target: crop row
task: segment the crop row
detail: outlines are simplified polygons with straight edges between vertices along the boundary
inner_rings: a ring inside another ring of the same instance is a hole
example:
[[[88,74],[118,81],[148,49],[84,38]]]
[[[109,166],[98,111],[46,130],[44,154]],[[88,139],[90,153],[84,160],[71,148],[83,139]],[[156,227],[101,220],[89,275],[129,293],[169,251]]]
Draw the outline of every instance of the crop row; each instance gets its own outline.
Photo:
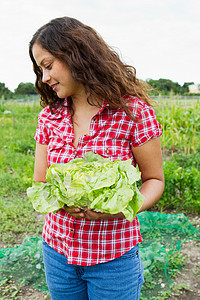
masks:
[[[176,100],[169,100],[165,101],[161,100],[155,108],[158,120],[162,127],[163,133],[161,139],[162,145],[163,155],[173,155],[174,152],[188,154],[200,151],[200,102],[198,99],[193,101],[187,100]]]

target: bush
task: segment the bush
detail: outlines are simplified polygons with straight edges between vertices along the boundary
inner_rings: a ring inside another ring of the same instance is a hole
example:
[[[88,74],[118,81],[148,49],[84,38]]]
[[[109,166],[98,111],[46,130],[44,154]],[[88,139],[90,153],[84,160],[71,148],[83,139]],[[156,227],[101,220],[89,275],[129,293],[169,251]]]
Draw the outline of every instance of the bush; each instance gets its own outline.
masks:
[[[179,210],[189,212],[200,212],[200,178],[199,167],[200,159],[199,154],[195,153],[190,155],[177,154],[173,156],[170,160],[165,160],[163,168],[164,168],[165,182],[165,190],[161,198],[156,205],[161,211],[162,211],[168,208],[178,209]]]

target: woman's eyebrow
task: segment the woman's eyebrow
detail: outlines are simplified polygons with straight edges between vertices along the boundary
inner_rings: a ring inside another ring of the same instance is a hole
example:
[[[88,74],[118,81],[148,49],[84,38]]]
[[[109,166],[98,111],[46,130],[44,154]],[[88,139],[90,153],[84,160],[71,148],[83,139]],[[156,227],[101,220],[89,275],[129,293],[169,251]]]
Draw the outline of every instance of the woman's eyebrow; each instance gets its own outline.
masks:
[[[44,63],[45,60],[52,59],[50,57],[46,57],[44,58],[43,58],[39,65],[40,66],[45,66]]]

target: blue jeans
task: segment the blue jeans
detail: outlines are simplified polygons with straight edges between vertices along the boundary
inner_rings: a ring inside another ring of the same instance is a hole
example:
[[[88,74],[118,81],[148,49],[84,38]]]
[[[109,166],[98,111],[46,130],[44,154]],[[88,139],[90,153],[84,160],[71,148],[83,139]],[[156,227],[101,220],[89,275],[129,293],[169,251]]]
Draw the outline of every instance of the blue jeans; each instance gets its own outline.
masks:
[[[108,262],[89,266],[80,266],[67,264],[67,258],[57,252],[52,248],[43,240],[43,253],[46,279],[48,287],[52,300],[98,300],[135,300],[139,299],[141,287],[144,282],[143,275],[143,268],[139,252],[139,245],[137,245],[132,249],[120,257]]]

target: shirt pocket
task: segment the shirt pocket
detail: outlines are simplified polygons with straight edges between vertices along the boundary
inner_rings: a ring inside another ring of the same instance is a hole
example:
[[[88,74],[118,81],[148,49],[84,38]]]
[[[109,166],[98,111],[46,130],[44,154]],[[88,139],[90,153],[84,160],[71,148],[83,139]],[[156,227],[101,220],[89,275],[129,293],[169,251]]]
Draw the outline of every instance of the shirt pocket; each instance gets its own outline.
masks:
[[[47,148],[47,154],[48,166],[49,166],[54,163],[64,163],[68,162],[66,160],[65,140],[64,142],[62,139],[54,137],[55,138],[51,138]]]
[[[92,148],[92,151],[101,155],[106,158],[109,158],[112,162],[116,160],[117,159],[122,160],[133,159],[132,153],[129,141],[125,139],[98,139],[93,145],[91,148]]]

